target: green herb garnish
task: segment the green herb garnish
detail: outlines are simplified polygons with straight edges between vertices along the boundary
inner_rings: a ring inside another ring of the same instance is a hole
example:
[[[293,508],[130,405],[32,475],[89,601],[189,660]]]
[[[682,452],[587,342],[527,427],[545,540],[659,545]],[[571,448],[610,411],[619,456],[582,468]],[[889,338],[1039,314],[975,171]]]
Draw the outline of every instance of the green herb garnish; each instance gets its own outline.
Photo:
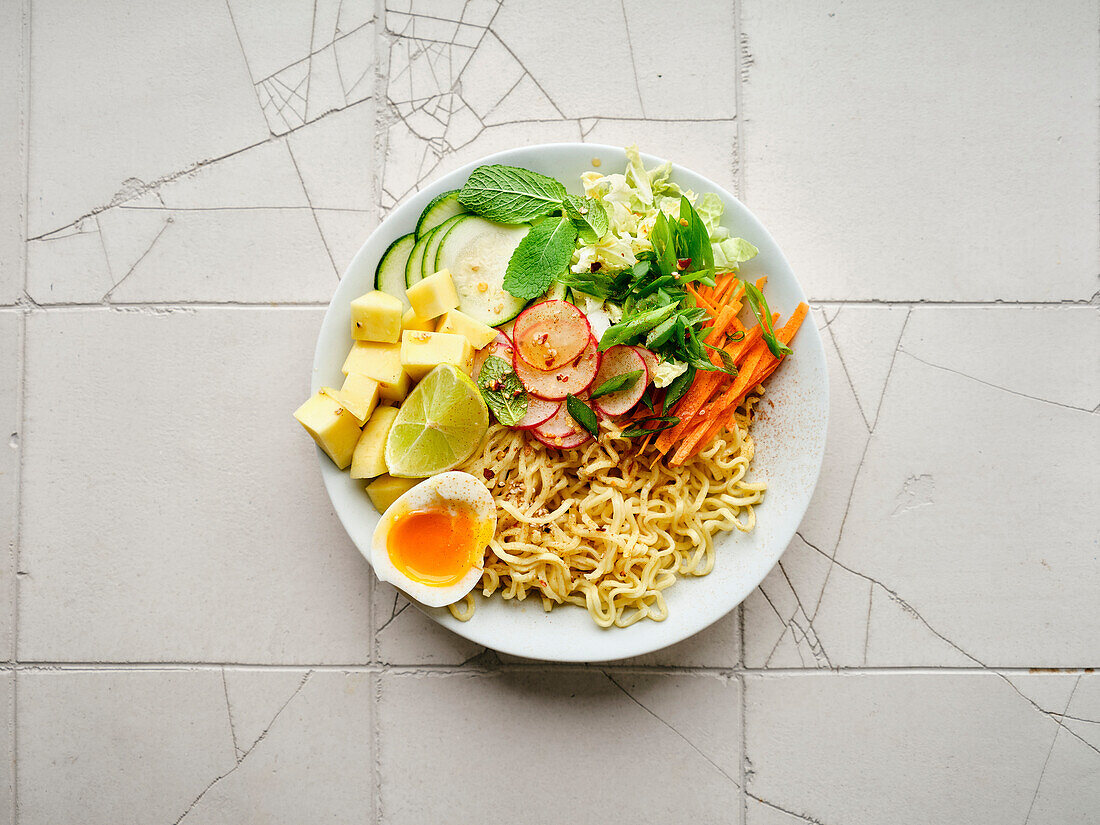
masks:
[[[593,399],[626,389],[635,385],[642,375],[642,370],[632,370],[613,377],[604,382],[589,396]]]
[[[528,407],[528,397],[511,364],[505,360],[496,356],[490,356],[485,359],[477,378],[478,388],[487,405],[501,424],[512,426],[519,422],[526,414]]]
[[[566,398],[566,404],[567,410],[571,417],[585,430],[595,438],[598,434],[598,421],[595,414],[590,407],[574,395],[570,394]]]
[[[594,244],[607,233],[610,225],[608,216],[603,205],[597,200],[590,198],[583,198],[567,194],[563,202],[565,213],[573,222],[581,238],[585,243]]]
[[[572,221],[566,217],[547,217],[536,224],[520,242],[511,256],[503,282],[503,288],[516,297],[532,300],[546,291],[557,276],[567,268],[577,240],[577,231]]]
[[[760,289],[746,279],[741,281],[745,290],[745,294],[750,306],[760,325],[763,332],[762,336],[773,356],[778,357],[792,353],[792,349],[785,345],[776,338],[771,318],[771,313],[765,297]]]
[[[490,220],[510,224],[525,223],[550,214],[562,208],[562,202],[567,193],[564,186],[557,180],[523,168],[501,165],[490,165],[476,168],[471,174],[459,194],[459,200],[466,208]]]
[[[674,415],[663,415],[643,418],[636,421],[639,426],[623,431],[622,434],[625,437],[635,437],[644,436],[657,433],[675,426],[680,423],[680,418]],[[655,423],[659,425],[652,428],[647,428],[640,425],[648,424]]]

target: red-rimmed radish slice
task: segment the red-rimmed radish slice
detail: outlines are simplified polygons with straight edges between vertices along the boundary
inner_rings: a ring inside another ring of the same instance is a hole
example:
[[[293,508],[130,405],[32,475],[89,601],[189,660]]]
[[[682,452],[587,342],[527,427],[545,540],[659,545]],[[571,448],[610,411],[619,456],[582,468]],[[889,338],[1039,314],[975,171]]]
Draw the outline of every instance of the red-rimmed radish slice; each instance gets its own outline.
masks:
[[[553,401],[540,398],[528,393],[528,404],[527,411],[523,418],[512,427],[519,429],[531,429],[544,423],[554,416],[563,405],[561,401]]]
[[[530,393],[548,400],[561,400],[570,394],[576,394],[589,387],[599,368],[600,356],[595,337],[589,336],[587,346],[571,361],[551,371],[539,370],[531,366],[520,356],[517,347],[513,362],[515,370],[521,382]]]
[[[645,383],[647,384],[652,383],[655,378],[655,372],[658,366],[658,359],[655,353],[650,350],[640,346],[635,346],[634,348],[645,362],[647,373]]]
[[[491,355],[502,358],[510,363],[514,360],[513,343],[503,332],[498,331],[496,338],[485,347],[475,353],[472,370],[472,375],[476,379],[486,359]]]
[[[513,339],[520,357],[529,365],[540,370],[551,370],[570,362],[582,353],[592,332],[585,316],[575,305],[562,300],[547,300],[534,305],[519,315],[513,329]]]
[[[548,446],[560,449],[570,449],[584,443],[591,436],[573,418],[568,412],[566,404],[562,403],[558,411],[547,421],[531,430],[532,434],[541,442]]]
[[[593,402],[596,407],[605,414],[610,416],[625,414],[643,397],[647,384],[647,368],[644,359],[634,346],[617,345],[611,347],[605,352],[599,369],[592,383],[594,391],[607,381],[629,372],[637,371],[641,373],[638,379],[626,388],[596,398]]]

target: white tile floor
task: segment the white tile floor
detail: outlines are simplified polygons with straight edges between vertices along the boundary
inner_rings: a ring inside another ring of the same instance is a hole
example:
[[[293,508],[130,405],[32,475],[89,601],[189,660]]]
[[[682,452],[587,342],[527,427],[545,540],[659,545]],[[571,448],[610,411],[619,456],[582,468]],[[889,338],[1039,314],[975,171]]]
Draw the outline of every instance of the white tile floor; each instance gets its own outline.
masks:
[[[755,825],[921,822],[1062,824],[1100,821],[1100,517],[1100,236],[1098,0],[1035,4],[705,2],[682,8],[652,0],[434,0],[155,3],[0,1],[0,348],[0,417],[7,446],[0,458],[0,634],[0,765],[0,819],[21,825],[167,823],[692,821]],[[729,184],[772,229],[813,300],[831,371],[831,426],[820,488],[784,560],[735,614],[675,648],[618,664],[560,668],[498,656],[439,629],[373,576],[338,524],[319,482],[314,450],[289,415],[306,390],[315,333],[339,274],[386,211],[435,175],[514,144],[576,139],[640,145]]]

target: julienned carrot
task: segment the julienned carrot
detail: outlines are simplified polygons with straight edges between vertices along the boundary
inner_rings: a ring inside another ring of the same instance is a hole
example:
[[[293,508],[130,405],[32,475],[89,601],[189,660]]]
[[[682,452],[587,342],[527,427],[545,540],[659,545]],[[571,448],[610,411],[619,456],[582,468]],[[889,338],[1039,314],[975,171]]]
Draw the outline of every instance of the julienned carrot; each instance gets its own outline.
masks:
[[[736,314],[729,306],[724,306],[718,311],[711,329],[704,342],[716,347],[721,341],[729,325],[735,320]]]
[[[765,343],[761,342],[763,349],[746,358],[745,366],[741,374],[747,375],[736,396],[732,395],[733,388],[740,382],[735,381],[728,391],[713,403],[708,411],[708,421],[697,421],[695,427],[683,440],[670,463],[676,466],[706,447],[721,430],[729,426],[737,409],[750,392],[759,386],[776,370],[783,359],[772,356]],[[789,344],[806,316],[809,307],[801,302],[784,325],[776,331],[776,337],[784,344]],[[750,369],[750,357],[754,362]]]
[[[713,371],[699,374],[688,391],[675,407],[675,414],[681,419],[678,424],[662,433],[655,443],[658,450],[663,453],[698,421],[696,417],[703,406],[726,377],[724,373]],[[743,360],[754,345],[761,341],[762,331],[758,324],[746,331],[743,339],[724,348],[740,369]],[[720,357],[712,353],[711,358],[717,367]],[[773,324],[778,316],[773,315]]]
[[[713,318],[717,310],[713,295],[708,292],[704,292],[704,288],[695,289],[690,283],[686,288],[688,292],[694,296],[698,305],[709,312]]]

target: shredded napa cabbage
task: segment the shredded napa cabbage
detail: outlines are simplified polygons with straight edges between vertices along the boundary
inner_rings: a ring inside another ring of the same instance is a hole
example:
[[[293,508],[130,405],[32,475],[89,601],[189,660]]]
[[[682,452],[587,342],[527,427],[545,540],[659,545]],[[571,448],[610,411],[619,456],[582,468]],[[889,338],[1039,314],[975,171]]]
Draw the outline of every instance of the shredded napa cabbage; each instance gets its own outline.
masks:
[[[637,145],[625,147],[628,163],[625,172],[602,175],[594,171],[581,174],[585,195],[603,203],[609,216],[609,230],[597,243],[578,245],[571,262],[571,270],[576,273],[591,271],[592,265],[597,262],[603,269],[616,270],[636,264],[638,254],[652,248],[648,237],[659,210],[668,215],[679,215],[680,196],[686,196],[698,212],[708,231],[714,252],[715,266],[724,269],[736,269],[738,264],[755,256],[757,248],[743,239],[730,237],[729,232],[720,222],[725,209],[721,200],[714,192],[698,197],[691,190],[683,190],[670,179],[672,169],[670,161],[648,170],[644,168]]]

